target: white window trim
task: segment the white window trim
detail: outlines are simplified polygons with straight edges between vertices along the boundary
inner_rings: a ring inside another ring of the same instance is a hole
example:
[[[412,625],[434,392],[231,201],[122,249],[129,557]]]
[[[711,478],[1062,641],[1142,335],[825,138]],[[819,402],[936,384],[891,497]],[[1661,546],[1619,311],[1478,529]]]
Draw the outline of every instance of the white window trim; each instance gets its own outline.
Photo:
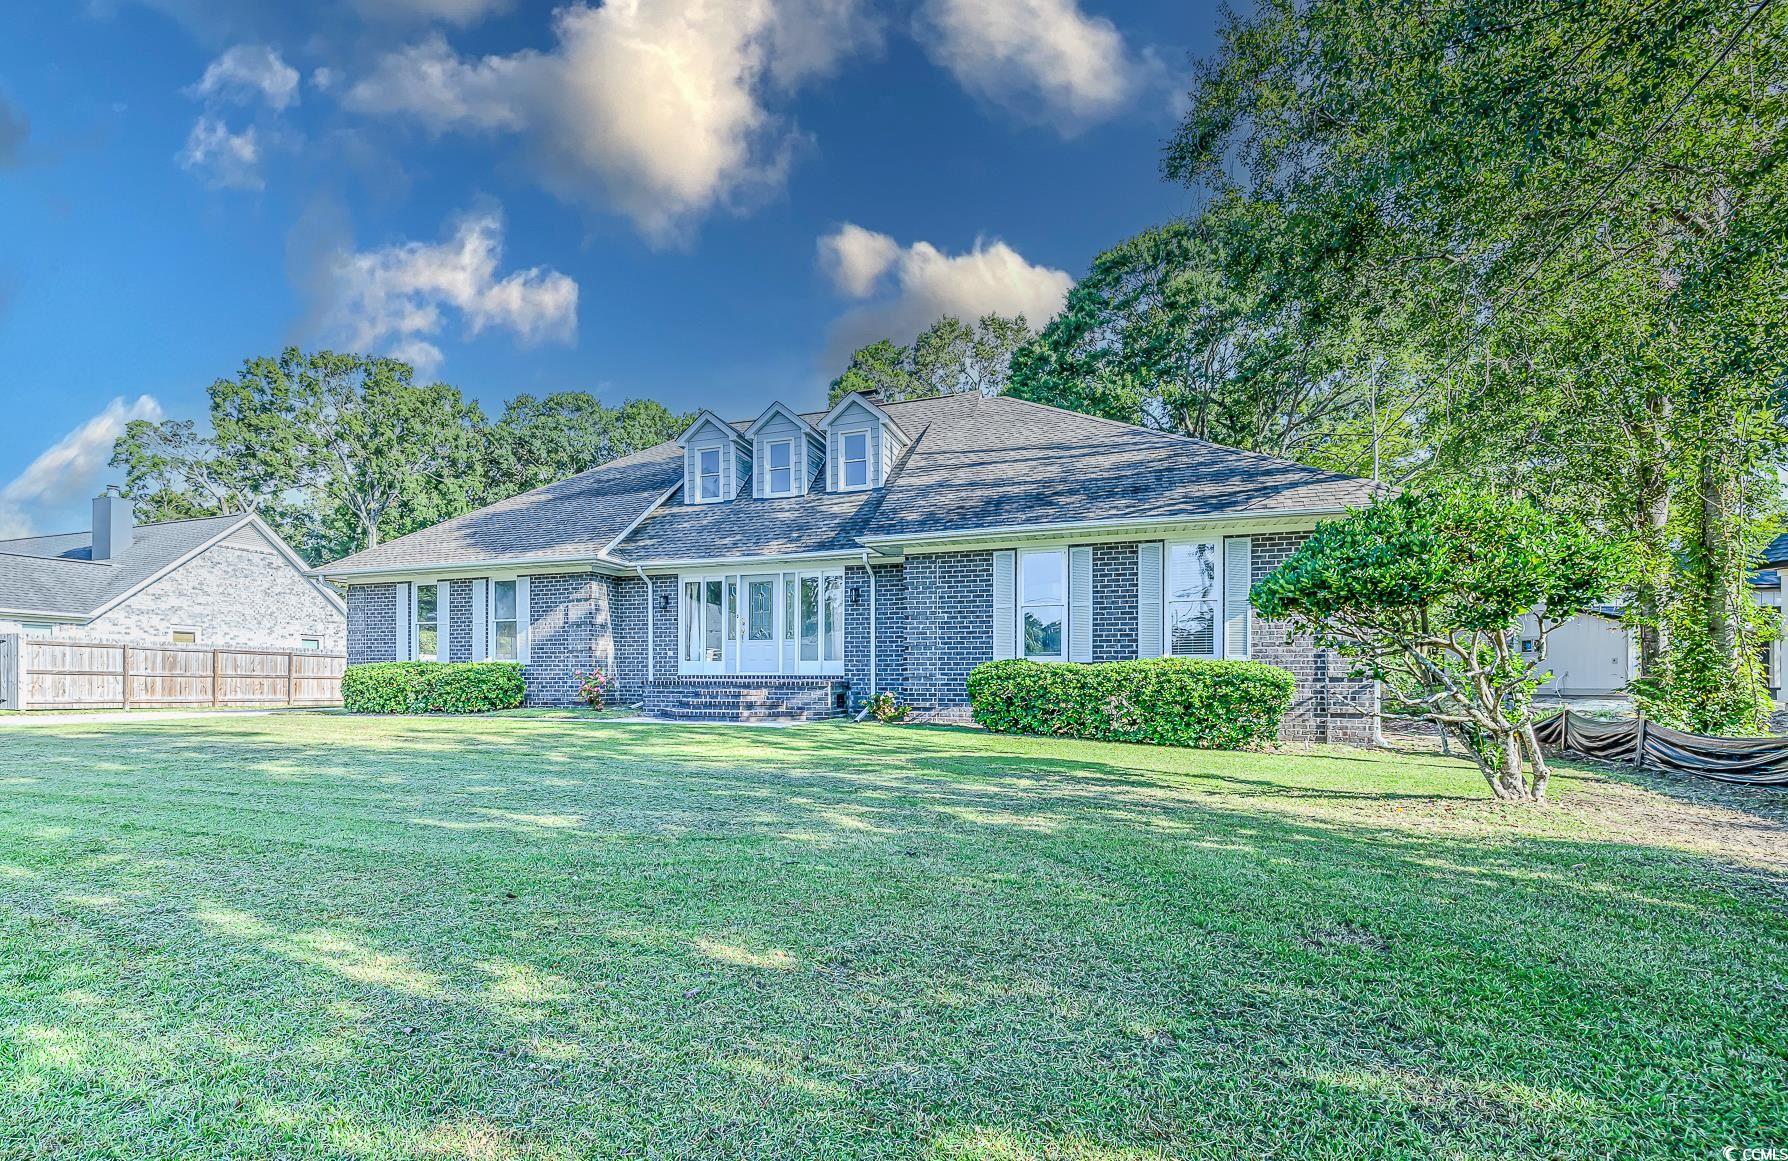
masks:
[[[447,662],[450,658],[451,642],[450,604],[451,596],[450,581],[444,580],[413,582],[410,586],[410,638],[409,659],[415,660]],[[423,656],[420,651],[420,623],[419,612],[420,592],[423,587],[432,587],[436,589],[436,615],[437,649],[433,656]]]
[[[1163,576],[1161,588],[1161,657],[1177,656],[1192,659],[1220,659],[1224,657],[1225,599],[1224,541],[1221,536],[1174,539],[1164,542],[1161,563]],[[1198,545],[1208,545],[1213,551],[1216,562],[1216,576],[1213,583],[1213,639],[1211,653],[1176,654],[1172,652],[1172,609],[1171,564],[1174,548]]]
[[[726,490],[726,458],[723,446],[693,448],[695,459],[695,471],[694,476],[696,491],[695,503],[701,504],[724,502]],[[706,474],[703,469],[703,459],[710,454],[714,455],[717,466],[713,476],[716,481],[716,492],[712,497],[704,494],[703,480]]]
[[[530,596],[526,577],[519,575],[503,575],[488,578],[485,608],[485,661],[509,661],[526,664],[529,652],[529,614],[524,603]],[[497,630],[497,585],[512,582],[515,586],[516,658],[499,658],[496,652]]]
[[[1058,663],[1068,661],[1071,649],[1069,550],[1065,548],[1020,549],[1016,561],[1014,607],[1015,625],[1015,652],[1017,657],[1034,661]],[[1030,655],[1026,647],[1025,614],[1029,607],[1057,607],[1062,609],[1059,651],[1053,655]],[[1059,563],[1060,579],[1060,601],[1029,601],[1025,592],[1025,561],[1035,557],[1055,557]]]
[[[837,490],[843,492],[871,490],[875,487],[876,475],[873,460],[874,443],[871,427],[854,427],[837,431],[838,445]],[[848,479],[848,467],[851,461],[847,453],[848,440],[856,436],[861,436],[864,442],[863,462],[865,478],[863,484],[849,484]]]
[[[764,444],[763,467],[764,495],[772,498],[799,495],[800,485],[799,458],[796,453],[796,440],[792,437],[765,440]],[[778,470],[773,463],[773,449],[778,446],[787,446],[789,461],[787,469],[789,481],[788,489],[776,490],[772,484],[774,471]]]
[[[200,645],[202,638],[199,627],[187,625],[172,625],[169,631],[169,643],[180,645]],[[181,642],[175,641],[175,636],[182,633],[192,634],[193,640],[189,642]]]

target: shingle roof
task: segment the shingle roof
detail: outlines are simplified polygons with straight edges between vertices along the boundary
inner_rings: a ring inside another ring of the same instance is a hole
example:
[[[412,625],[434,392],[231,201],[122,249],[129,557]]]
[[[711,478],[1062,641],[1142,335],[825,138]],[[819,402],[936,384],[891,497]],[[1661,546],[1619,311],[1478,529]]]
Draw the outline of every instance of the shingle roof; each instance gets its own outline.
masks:
[[[133,531],[132,545],[109,562],[91,561],[91,532],[0,540],[0,609],[51,616],[86,617],[207,542],[251,518],[243,514],[139,525]]]
[[[681,482],[682,452],[669,442],[348,558],[323,571],[496,562],[512,557],[589,559],[639,519],[609,554],[623,563],[853,551],[868,542],[989,528],[1174,517],[1251,516],[1338,510],[1368,502],[1370,482],[1227,447],[1003,397],[987,398],[971,394],[883,405],[912,440],[883,489],[761,500],[747,494],[726,503],[688,506],[675,499],[647,513],[658,496]],[[812,423],[825,412],[804,415]]]
[[[1788,533],[1784,533],[1773,538],[1763,551],[1761,561],[1765,566],[1788,565]]]
[[[520,494],[353,555],[325,567],[325,572],[497,562],[508,558],[585,560],[593,557],[651,507],[667,489],[681,482],[684,458],[672,441],[597,466],[568,479]]]

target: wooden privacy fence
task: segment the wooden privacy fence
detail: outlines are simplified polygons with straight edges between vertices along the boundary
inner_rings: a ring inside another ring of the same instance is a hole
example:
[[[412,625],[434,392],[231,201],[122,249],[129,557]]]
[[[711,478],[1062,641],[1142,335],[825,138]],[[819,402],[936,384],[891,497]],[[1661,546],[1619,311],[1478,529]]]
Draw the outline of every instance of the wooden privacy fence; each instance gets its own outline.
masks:
[[[43,710],[180,707],[315,707],[341,704],[341,681],[346,662],[343,655],[316,652],[170,646],[147,646],[34,638],[0,635],[0,708]]]

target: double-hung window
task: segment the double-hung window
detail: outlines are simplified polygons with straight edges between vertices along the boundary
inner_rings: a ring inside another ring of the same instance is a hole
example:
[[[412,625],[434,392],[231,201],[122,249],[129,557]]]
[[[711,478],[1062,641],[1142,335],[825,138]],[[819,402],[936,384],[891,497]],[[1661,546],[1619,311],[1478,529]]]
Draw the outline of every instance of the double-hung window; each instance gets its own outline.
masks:
[[[865,488],[869,486],[869,433],[864,430],[844,433],[841,438],[841,481],[844,488]]]
[[[721,448],[705,448],[698,451],[698,498],[703,501],[719,500],[722,496]]]
[[[793,460],[793,440],[775,440],[764,445],[767,463],[766,494],[770,496],[787,496],[795,493],[795,480]]]
[[[418,584],[415,590],[415,658],[434,661],[439,655],[439,587],[434,584]]]
[[[1166,548],[1166,649],[1170,656],[1217,657],[1219,645],[1218,630],[1221,591],[1219,585],[1220,561],[1219,542],[1213,541],[1169,543]]]
[[[1030,660],[1066,661],[1067,637],[1067,552],[1063,550],[1022,551],[1019,555],[1018,625],[1022,640],[1022,656]]]
[[[491,655],[496,661],[519,661],[519,641],[517,607],[517,581],[512,580],[494,580],[491,585],[492,623]]]

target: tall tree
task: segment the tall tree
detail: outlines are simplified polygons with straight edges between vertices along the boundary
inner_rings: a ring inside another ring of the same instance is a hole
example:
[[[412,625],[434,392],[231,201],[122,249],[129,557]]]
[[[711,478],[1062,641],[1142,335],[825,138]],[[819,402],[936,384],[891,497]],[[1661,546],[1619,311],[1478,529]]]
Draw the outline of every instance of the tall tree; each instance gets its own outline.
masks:
[[[1586,0],[1561,11],[1553,0],[1451,0],[1388,8],[1360,0],[1270,0],[1226,26],[1219,50],[1201,67],[1188,112],[1165,157],[1170,178],[1272,207],[1290,244],[1277,257],[1280,283],[1296,295],[1314,281],[1355,305],[1349,326],[1383,359],[1426,369],[1413,389],[1393,401],[1392,421],[1417,426],[1423,446],[1406,470],[1495,481],[1596,516],[1610,533],[1631,532],[1643,566],[1634,617],[1647,627],[1647,676],[1675,688],[1668,696],[1727,710],[1697,719],[1734,730],[1758,726],[1752,614],[1743,584],[1781,444],[1773,397],[1782,384],[1788,333],[1788,169],[1781,164],[1788,121],[1788,9],[1767,0],[1675,0],[1662,6]],[[1672,666],[1675,651],[1718,658],[1714,666]]]
[[[562,392],[540,397],[524,394],[509,400],[501,417],[489,428],[490,451],[485,480],[485,499],[492,500],[560,480],[597,465],[675,438],[688,424],[690,417],[678,415],[654,400],[628,400],[616,407],[607,407],[594,396],[583,392]]]
[[[1373,452],[1374,437],[1401,452],[1406,441],[1372,427],[1375,379],[1394,378],[1395,365],[1381,351],[1361,355],[1348,312],[1327,300],[1323,288],[1306,280],[1299,293],[1276,282],[1282,273],[1262,251],[1263,240],[1285,225],[1272,220],[1271,207],[1234,197],[1191,220],[1146,231],[1101,254],[1072,290],[1064,310],[1012,358],[1012,392],[1020,397],[1326,466],[1353,469]]]
[[[920,333],[908,347],[883,339],[858,349],[841,375],[830,384],[829,401],[834,402],[851,392],[873,393],[887,402],[972,392],[990,396],[1004,393],[1008,388],[1013,353],[1034,335],[1024,316],[985,315],[971,325],[953,316],[945,316]]]

